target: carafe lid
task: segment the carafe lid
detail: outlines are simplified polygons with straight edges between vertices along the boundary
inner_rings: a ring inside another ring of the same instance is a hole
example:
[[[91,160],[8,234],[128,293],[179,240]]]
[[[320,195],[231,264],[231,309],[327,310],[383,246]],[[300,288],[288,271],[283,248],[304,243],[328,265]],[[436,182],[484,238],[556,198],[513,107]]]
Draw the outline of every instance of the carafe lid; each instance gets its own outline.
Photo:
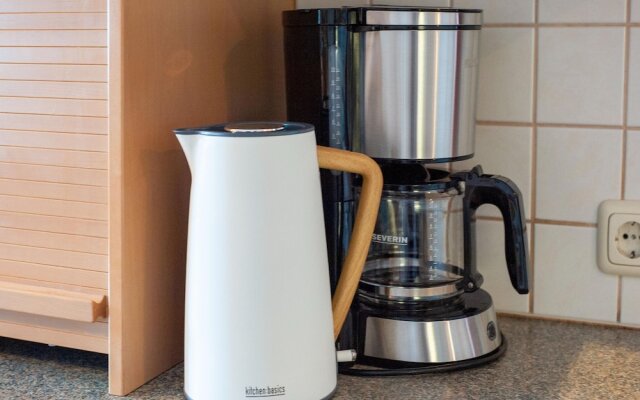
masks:
[[[434,168],[429,168],[419,163],[386,163],[379,165],[383,174],[384,183],[383,190],[415,192],[434,191],[446,191],[451,188],[458,188],[460,179],[451,176],[448,171]],[[356,186],[361,184],[359,177],[356,177]]]
[[[313,125],[304,123],[292,122],[254,121],[240,122],[224,123],[192,128],[183,128],[174,130],[174,134],[189,135],[198,134],[210,136],[237,137],[254,137],[277,136],[285,136],[310,132],[314,131]]]

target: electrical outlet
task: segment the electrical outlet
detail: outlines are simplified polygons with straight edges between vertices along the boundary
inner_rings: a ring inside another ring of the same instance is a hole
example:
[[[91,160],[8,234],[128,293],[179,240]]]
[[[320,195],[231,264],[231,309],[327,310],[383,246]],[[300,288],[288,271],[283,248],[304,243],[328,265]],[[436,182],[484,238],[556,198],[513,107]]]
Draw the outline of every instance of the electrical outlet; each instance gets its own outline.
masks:
[[[622,200],[608,200],[601,203],[598,210],[598,231],[597,258],[599,268],[606,273],[620,275],[640,276],[640,201]]]

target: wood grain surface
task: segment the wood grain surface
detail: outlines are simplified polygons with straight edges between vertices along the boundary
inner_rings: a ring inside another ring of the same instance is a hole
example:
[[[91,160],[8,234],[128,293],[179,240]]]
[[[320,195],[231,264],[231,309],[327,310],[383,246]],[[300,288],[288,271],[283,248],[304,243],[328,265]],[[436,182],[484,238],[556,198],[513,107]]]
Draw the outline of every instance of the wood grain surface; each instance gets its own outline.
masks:
[[[108,223],[108,169],[107,0],[0,0],[0,335],[107,353]]]

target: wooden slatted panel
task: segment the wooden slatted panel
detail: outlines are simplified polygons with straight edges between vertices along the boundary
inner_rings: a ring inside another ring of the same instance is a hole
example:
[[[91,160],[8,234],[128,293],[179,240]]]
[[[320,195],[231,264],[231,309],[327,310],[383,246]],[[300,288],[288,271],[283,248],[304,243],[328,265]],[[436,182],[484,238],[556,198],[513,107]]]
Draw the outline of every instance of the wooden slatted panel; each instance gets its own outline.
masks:
[[[0,146],[29,147],[51,149],[68,150],[98,152],[106,152],[108,149],[108,139],[105,135],[87,134],[65,133],[30,131],[22,131],[0,130]]]
[[[83,286],[73,285],[62,283],[43,281],[17,277],[13,277],[4,275],[0,275],[0,281],[5,282],[11,282],[29,285],[38,285],[44,287],[54,288],[66,290],[75,291],[82,293],[103,295],[108,297],[108,290],[100,288],[96,288]],[[108,318],[99,318],[98,321],[105,322],[109,319]],[[106,275],[103,273],[97,273],[99,274]]]
[[[13,244],[35,247],[59,249],[80,252],[86,252],[105,255],[108,254],[107,250],[108,243],[106,239],[93,237],[53,233],[0,227],[0,243]]]
[[[61,82],[107,82],[107,65],[65,65],[43,64],[0,64],[0,79],[5,80],[23,80],[38,81],[47,80]]]
[[[107,45],[106,32],[101,30],[82,30],[30,31],[16,31],[0,30],[0,46],[51,46],[60,47],[64,46],[83,47],[104,47]]]
[[[25,114],[0,113],[0,129],[36,130],[39,131],[48,130],[52,132],[86,133],[107,135],[108,131],[108,120],[103,117],[87,117],[69,116],[47,115]]]
[[[91,99],[106,100],[108,95],[106,83],[96,82],[61,82],[39,81],[9,81],[3,81],[0,85],[0,96],[29,97],[56,98]]]
[[[10,260],[0,259],[0,275],[46,282],[58,283],[93,288],[107,289],[108,274],[105,272],[68,268]]]
[[[17,113],[40,114],[52,115],[77,116],[107,117],[107,100],[101,100],[66,99],[46,98],[7,97],[0,97],[0,113]]]
[[[107,202],[108,168],[107,9],[107,0],[0,0],[0,282],[81,292],[106,296],[108,287],[108,211]],[[97,323],[83,323],[16,312],[0,310],[0,335],[108,353],[108,325],[105,320]]]
[[[8,260],[71,268],[76,269],[103,272],[107,272],[107,256],[87,253],[80,253],[63,250],[40,248],[7,244],[0,243],[0,259]]]
[[[81,65],[86,64],[92,65],[95,64],[107,64],[107,52],[106,48],[84,47],[0,47],[0,62],[5,63],[16,63],[71,64]]]
[[[104,238],[108,238],[108,225],[106,221],[76,219],[64,217],[51,216],[17,212],[3,211],[0,210],[0,226],[10,228],[16,228],[44,232],[61,233],[66,234]]]
[[[46,199],[4,195],[0,195],[0,210],[2,211],[26,213],[43,215],[106,221],[108,216],[107,206],[102,204],[86,203]]]
[[[107,169],[107,158],[106,153],[94,152],[87,152],[47,149],[16,147],[0,146],[0,162],[7,162],[22,163],[38,165],[48,165],[80,168]]]
[[[108,180],[108,172],[105,170],[63,167],[44,165],[16,164],[9,162],[0,162],[0,178],[7,178],[36,181],[65,183],[105,187]]]
[[[107,9],[105,0],[0,0],[0,13],[13,13],[36,12],[40,13],[53,12],[57,13],[64,12],[106,12]]]
[[[102,30],[106,29],[107,21],[107,13],[53,13],[49,14],[45,13],[11,13],[9,14],[0,14],[0,27],[4,30],[13,30],[17,29],[24,30],[49,30],[90,29],[98,29]]]
[[[4,179],[0,178],[0,194],[7,195],[48,199],[65,200],[77,202],[81,202],[103,204],[107,204],[107,188],[103,187],[40,182]]]

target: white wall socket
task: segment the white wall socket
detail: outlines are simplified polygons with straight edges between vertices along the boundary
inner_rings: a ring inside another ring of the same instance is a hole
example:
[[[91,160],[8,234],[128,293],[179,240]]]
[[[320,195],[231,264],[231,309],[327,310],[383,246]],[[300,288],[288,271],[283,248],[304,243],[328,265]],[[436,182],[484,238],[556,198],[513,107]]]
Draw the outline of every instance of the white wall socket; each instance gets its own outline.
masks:
[[[598,211],[597,246],[597,260],[599,268],[606,273],[619,275],[640,276],[640,201],[624,200],[606,200],[600,204]]]

